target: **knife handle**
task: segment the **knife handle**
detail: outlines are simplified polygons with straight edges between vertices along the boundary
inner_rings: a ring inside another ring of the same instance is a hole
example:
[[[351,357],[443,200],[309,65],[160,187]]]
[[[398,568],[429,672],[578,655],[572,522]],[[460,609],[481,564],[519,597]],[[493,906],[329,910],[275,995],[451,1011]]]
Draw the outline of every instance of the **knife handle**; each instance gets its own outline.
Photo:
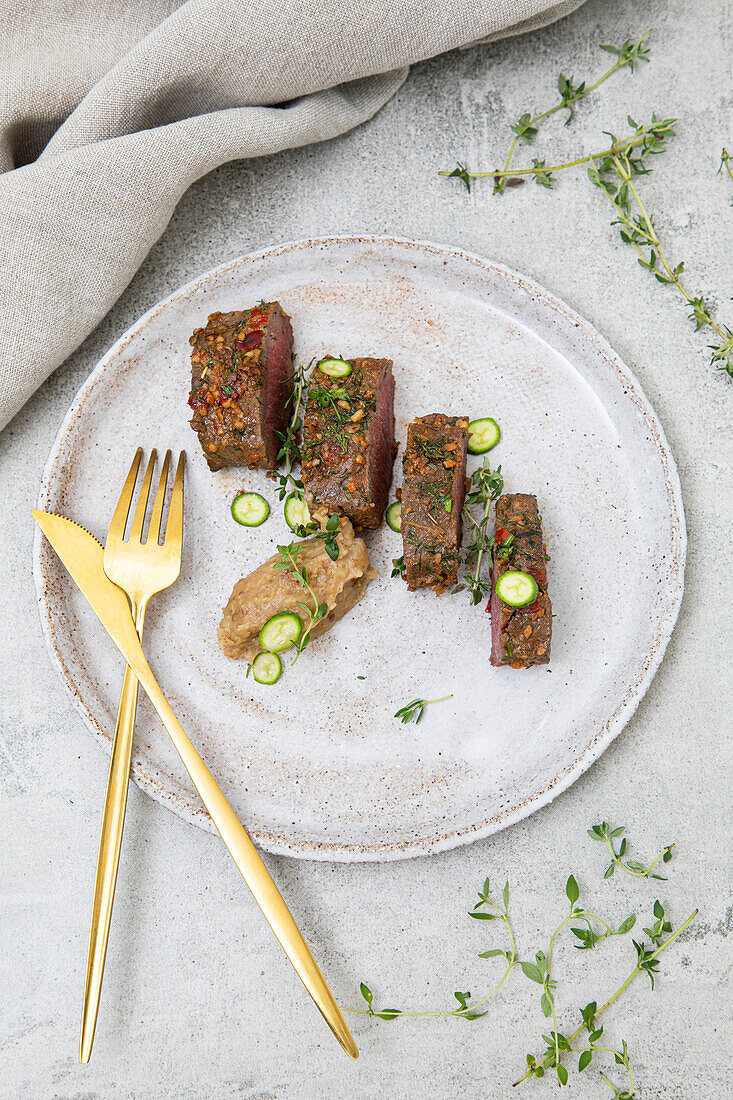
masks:
[[[262,913],[335,1037],[349,1056],[354,1059],[358,1058],[358,1050],[341,1011],[294,919],[249,836],[167,702],[141,650],[134,667],[139,680],[156,710],[217,829]]]
[[[94,894],[82,1014],[79,1057],[82,1064],[89,1063],[95,1033],[124,825],[138,694],[138,679],[128,664],[124,676],[112,746],[110,766],[103,815]],[[146,602],[131,607],[138,636],[142,638],[146,606]]]

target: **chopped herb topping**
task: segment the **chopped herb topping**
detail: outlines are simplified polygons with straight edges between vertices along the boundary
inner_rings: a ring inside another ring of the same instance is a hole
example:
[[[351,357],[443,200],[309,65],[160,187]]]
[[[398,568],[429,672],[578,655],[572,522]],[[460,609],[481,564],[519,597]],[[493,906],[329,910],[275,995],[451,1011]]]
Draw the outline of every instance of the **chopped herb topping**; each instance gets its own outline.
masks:
[[[453,592],[468,591],[472,605],[478,604],[490,592],[490,580],[482,576],[482,568],[484,557],[490,553],[494,545],[494,538],[488,534],[488,524],[491,505],[502,493],[504,484],[500,465],[495,471],[491,471],[488,457],[473,474],[471,480],[471,489],[466,498],[463,514],[463,518],[472,529],[472,539],[465,557],[465,563],[469,568],[469,573],[454,587]],[[480,519],[476,519],[472,512],[474,505],[480,505]]]
[[[450,457],[442,440],[418,437],[415,441],[415,445],[417,452],[425,458],[430,466],[434,468],[439,469],[443,464]]]

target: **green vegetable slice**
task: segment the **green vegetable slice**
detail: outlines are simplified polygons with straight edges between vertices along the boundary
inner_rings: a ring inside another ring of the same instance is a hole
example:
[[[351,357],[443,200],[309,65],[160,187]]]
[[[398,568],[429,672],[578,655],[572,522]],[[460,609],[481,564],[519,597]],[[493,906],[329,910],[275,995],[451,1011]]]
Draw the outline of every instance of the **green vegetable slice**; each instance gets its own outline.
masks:
[[[288,648],[298,640],[302,632],[302,623],[298,615],[292,612],[286,611],[272,616],[261,629],[259,635],[259,643],[262,649],[270,653],[277,653]]]
[[[538,592],[538,586],[536,580],[528,573],[511,570],[501,575],[496,584],[496,593],[503,602],[512,608],[521,608],[531,603],[536,599]]]
[[[387,508],[386,515],[386,519],[387,523],[392,530],[396,532],[401,532],[401,501],[395,501]]]
[[[319,364],[319,370],[328,376],[334,378],[345,378],[351,373],[352,369],[351,365],[347,361],[340,359],[326,359]]]
[[[252,673],[255,680],[259,683],[269,685],[274,684],[279,679],[282,672],[282,663],[277,653],[267,652],[261,652],[255,658],[252,665]]]
[[[244,526],[253,527],[259,526],[269,517],[270,507],[268,503],[260,494],[252,492],[244,492],[237,495],[232,502],[231,513],[236,522]]]
[[[296,531],[300,527],[304,527],[311,523],[311,517],[308,505],[304,499],[296,492],[291,492],[286,499],[284,507],[284,515],[287,523],[291,530]]]
[[[469,422],[467,449],[470,454],[477,455],[485,453],[494,447],[500,440],[501,432],[497,421],[492,418],[480,418]]]

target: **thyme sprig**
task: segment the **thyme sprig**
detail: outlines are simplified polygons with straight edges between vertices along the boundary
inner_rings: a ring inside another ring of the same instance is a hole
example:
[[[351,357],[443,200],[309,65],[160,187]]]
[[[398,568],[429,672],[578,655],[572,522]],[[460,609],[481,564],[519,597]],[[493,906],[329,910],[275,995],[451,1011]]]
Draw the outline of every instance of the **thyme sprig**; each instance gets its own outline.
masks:
[[[507,182],[507,186],[515,186],[522,182],[521,177],[531,176],[542,186],[552,188],[556,182],[555,173],[568,169],[597,161],[605,157],[624,153],[629,154],[634,150],[641,152],[658,153],[664,151],[666,139],[674,134],[672,127],[676,119],[660,120],[653,114],[651,122],[640,126],[625,138],[615,139],[611,133],[612,143],[596,153],[587,154],[572,160],[547,166],[545,161],[534,161],[531,168],[513,170],[512,179]],[[459,176],[465,183],[473,179],[488,178],[496,180],[504,174],[500,172],[471,172],[465,166],[459,164],[452,172],[442,171],[438,174],[448,177]]]
[[[619,1091],[603,1073],[602,1076],[619,1100],[632,1100],[634,1083],[629,1066],[628,1051],[625,1041],[619,1051],[613,1048],[602,1048],[596,1045],[604,1030],[596,1026],[597,1018],[611,1006],[640,973],[647,973],[654,988],[654,976],[658,968],[658,957],[695,919],[698,914],[697,908],[674,932],[661,905],[657,900],[654,906],[655,923],[652,930],[643,930],[650,936],[651,946],[633,941],[637,957],[636,964],[623,983],[599,1009],[594,1001],[581,1010],[582,1023],[569,1037],[556,1031],[550,1036],[543,1036],[547,1048],[544,1054],[538,1059],[531,1053],[527,1055],[527,1070],[513,1085],[518,1085],[530,1077],[543,1077],[546,1069],[555,1067],[559,1083],[566,1084],[568,1077],[567,1067],[561,1062],[565,1054],[580,1054],[578,1071],[584,1070],[598,1050],[613,1054],[616,1064],[624,1065],[628,1073],[630,1087],[629,1091]],[[572,1045],[584,1031],[588,1032],[587,1046],[579,1050]],[[666,939],[661,938],[665,933],[669,933]]]
[[[609,133],[611,144],[602,151],[558,164],[548,166],[545,160],[533,159],[532,167],[515,169],[510,165],[519,139],[531,144],[536,135],[538,124],[558,110],[567,109],[569,123],[576,102],[595,89],[617,69],[627,67],[633,71],[636,61],[649,61],[648,32],[637,42],[628,41],[620,48],[601,46],[618,57],[614,66],[589,88],[560,74],[558,80],[560,100],[547,110],[535,116],[525,113],[512,128],[514,135],[504,169],[488,172],[472,172],[460,161],[452,171],[441,171],[441,175],[460,179],[469,191],[472,179],[489,178],[494,181],[494,193],[502,193],[509,187],[517,186],[530,176],[542,187],[553,188],[559,171],[586,164],[591,182],[600,188],[615,207],[617,215],[613,225],[618,226],[622,241],[635,249],[639,263],[661,283],[675,286],[689,306],[688,316],[697,331],[703,329],[715,335],[709,346],[711,365],[731,379],[733,375],[733,328],[715,317],[711,304],[701,295],[694,295],[683,281],[684,262],[673,264],[668,260],[655,228],[653,218],[649,215],[634,183],[635,178],[650,172],[645,158],[664,151],[668,137],[673,136],[675,119],[660,119],[653,115],[651,123],[639,125],[629,116],[631,134],[621,140]],[[718,172],[725,168],[733,181],[733,157],[723,148]]]
[[[689,319],[695,326],[695,330],[708,329],[716,335],[719,342],[707,345],[711,352],[710,364],[733,378],[733,329],[715,319],[711,304],[701,295],[693,295],[681,279],[685,268],[684,261],[674,265],[668,260],[657,233],[652,216],[648,213],[634,181],[637,177],[649,173],[643,158],[649,153],[660,152],[660,148],[643,149],[637,158],[620,150],[597,159],[588,170],[589,180],[602,191],[614,206],[617,216],[612,224],[619,227],[620,239],[636,251],[639,264],[661,283],[675,286],[690,307]],[[629,118],[630,125],[636,126],[633,119]],[[676,120],[665,120],[670,123]]]
[[[274,434],[282,442],[277,457],[278,464],[284,460],[284,471],[276,475],[278,486],[278,498],[282,501],[291,491],[301,500],[305,498],[303,481],[293,475],[293,467],[301,462],[300,437],[302,426],[302,409],[304,405],[304,394],[306,383],[306,372],[312,367],[313,359],[306,368],[301,364],[295,368],[292,376],[293,388],[286,405],[292,405],[291,417],[285,432],[275,430]]]
[[[613,828],[605,821],[594,825],[588,830],[588,834],[592,839],[606,844],[611,854],[611,861],[604,874],[605,879],[611,877],[618,867],[632,876],[650,878],[666,881],[666,877],[653,872],[655,867],[661,862],[668,863],[672,858],[672,851],[674,844],[667,845],[648,867],[635,860],[623,860],[627,850],[627,837],[622,838],[617,851],[613,841],[625,832],[625,827],[621,826]]]
[[[490,879],[486,878],[479,893],[479,900],[468,915],[479,920],[498,920],[505,925],[509,938],[509,949],[494,948],[478,954],[483,959],[502,957],[508,963],[500,978],[487,995],[477,1002],[469,1004],[470,992],[458,991],[453,992],[458,1005],[443,1011],[407,1011],[396,1008],[387,1008],[377,1011],[373,1005],[373,992],[364,982],[360,983],[360,991],[367,1008],[344,1008],[351,1013],[372,1016],[391,1021],[399,1016],[410,1017],[456,1017],[470,1021],[478,1019],[487,1013],[478,1011],[498,993],[514,967],[518,964],[515,937],[509,915],[509,882],[504,885],[501,904],[490,897]]]
[[[284,433],[277,431],[273,432],[282,444],[277,456],[278,462],[284,460],[284,471],[276,475],[278,486],[278,497],[281,501],[291,493],[300,501],[304,501],[304,482],[293,474],[294,465],[301,463],[300,435],[302,427],[302,411],[305,401],[306,374],[316,360],[312,359],[306,368],[301,363],[294,371],[292,393],[286,404],[292,404],[292,411],[290,421]],[[306,524],[301,524],[295,527],[295,533],[302,539],[317,531],[315,536],[324,540],[327,553],[332,560],[338,560],[339,550],[336,538],[339,528],[339,517],[333,514],[327,522],[325,530],[319,531],[316,523],[312,520]],[[282,568],[282,563],[275,567]],[[278,547],[279,552],[284,548]]]
[[[484,556],[491,553],[494,542],[494,537],[487,532],[491,505],[502,493],[504,484],[500,465],[493,473],[490,468],[489,459],[485,458],[483,464],[475,470],[471,477],[471,488],[465,499],[463,514],[464,521],[471,526],[472,538],[465,557],[465,563],[469,570],[466,576],[454,587],[453,592],[469,591],[471,605],[477,605],[490,592],[490,579],[484,578],[481,574]],[[480,505],[480,519],[475,518],[471,511],[474,505]]]
[[[295,601],[306,617],[305,626],[298,640],[293,643],[296,653],[293,664],[309,643],[312,629],[326,614],[328,610],[327,603],[319,601],[311,585],[306,565],[298,562],[298,556],[303,548],[303,543],[292,542],[286,545],[278,545],[277,548],[280,558],[272,567],[277,571],[286,571],[291,573],[306,591],[313,603],[313,608],[303,601]],[[327,554],[333,560],[337,560],[339,555],[337,538],[340,527],[339,515],[334,514],[329,517],[325,529],[316,533],[315,538],[324,540]]]
[[[638,41],[628,40],[619,48],[609,45],[601,45],[600,49],[617,56],[614,64],[593,83],[587,86],[584,80],[576,86],[574,77],[566,77],[562,72],[558,76],[558,90],[560,98],[553,106],[533,117],[530,112],[525,112],[511,128],[514,134],[503,169],[492,172],[470,173],[460,161],[452,171],[443,171],[441,175],[460,178],[470,193],[471,179],[483,177],[494,178],[494,193],[502,194],[507,187],[516,186],[524,182],[523,176],[532,175],[537,183],[545,187],[552,187],[554,183],[551,173],[571,165],[563,165],[546,168],[544,161],[533,160],[533,168],[519,171],[510,171],[511,163],[519,140],[531,145],[538,132],[538,124],[561,110],[567,110],[566,125],[570,123],[575,113],[575,105],[600,87],[604,82],[621,69],[628,68],[632,71],[637,62],[649,60],[650,50],[645,43],[652,30],[648,30]]]
[[[400,718],[402,723],[405,724],[414,720],[415,724],[419,724],[426,706],[444,701],[453,697],[452,694],[434,700],[416,699],[400,708],[393,717]]]
[[[281,559],[272,566],[276,571],[288,571],[293,575],[306,591],[313,602],[313,607],[302,601],[296,601],[298,606],[303,612],[306,617],[305,626],[298,640],[293,643],[296,653],[293,664],[297,662],[298,658],[309,643],[312,629],[326,614],[328,610],[327,603],[319,601],[310,583],[306,566],[298,563],[298,555],[302,549],[302,544],[292,542],[286,545],[276,547]]]
[[[527,144],[531,144],[537,133],[537,124],[561,110],[567,110],[566,126],[570,123],[574,116],[576,104],[594,91],[619,70],[628,67],[632,72],[637,61],[649,61],[649,49],[644,43],[651,33],[650,29],[637,42],[627,41],[619,48],[609,45],[600,45],[601,49],[615,55],[617,60],[597,81],[586,87],[585,80],[576,86],[573,77],[566,77],[561,72],[558,77],[558,91],[561,99],[550,108],[532,118],[529,113],[525,113],[512,128],[515,136],[511,144],[505,165],[501,176],[495,180],[494,193],[503,193],[516,145],[520,138]],[[545,170],[544,161],[534,160],[533,164],[535,168],[534,177],[536,182],[545,187],[551,187],[553,182],[549,174],[551,170]]]
[[[503,958],[506,964],[500,979],[482,1000],[470,1002],[470,993],[457,990],[454,994],[457,1005],[442,1011],[407,1011],[401,1008],[375,1008],[373,990],[362,981],[360,991],[365,1007],[343,1009],[348,1012],[389,1020],[404,1016],[453,1016],[474,1021],[487,1013],[481,1010],[501,988],[511,972],[518,967],[531,982],[541,987],[540,1005],[544,1016],[552,1019],[552,1029],[541,1037],[546,1047],[541,1054],[527,1053],[525,1073],[513,1084],[518,1085],[531,1077],[542,1078],[551,1070],[561,1086],[568,1084],[570,1059],[577,1057],[578,1072],[582,1072],[596,1059],[596,1065],[604,1054],[625,1071],[629,1083],[618,1088],[603,1071],[599,1072],[618,1100],[634,1100],[634,1081],[627,1042],[623,1040],[618,1047],[609,1045],[598,1018],[612,1006],[639,974],[647,973],[653,989],[659,966],[659,957],[697,917],[697,909],[675,930],[659,900],[654,902],[650,926],[643,929],[646,939],[632,941],[636,958],[635,965],[623,982],[601,1006],[594,1000],[581,1009],[579,1026],[569,1035],[560,1031],[555,1003],[558,982],[553,969],[553,957],[560,934],[568,927],[576,939],[575,948],[582,951],[593,949],[604,940],[628,934],[636,923],[636,914],[630,914],[616,929],[608,920],[580,905],[580,889],[574,875],[570,875],[565,885],[565,894],[571,908],[550,935],[546,951],[536,951],[533,961],[520,959],[517,949],[515,935],[509,915],[509,882],[504,886],[501,902],[492,898],[489,878],[485,880],[469,917],[481,921],[500,921],[506,928],[509,938],[509,948],[495,947],[480,953],[482,959]],[[587,831],[596,839],[606,839],[592,831]]]
[[[580,892],[575,876],[570,875],[566,884],[566,895],[570,904],[570,913],[558,925],[550,936],[547,954],[539,950],[535,956],[535,963],[521,962],[520,966],[525,976],[542,987],[541,1008],[545,1017],[552,1017],[554,1028],[549,1038],[543,1035],[548,1044],[548,1065],[555,1069],[559,1084],[566,1085],[568,1077],[567,1068],[562,1064],[561,1051],[571,1049],[563,1045],[564,1037],[559,1033],[555,1005],[555,991],[558,983],[551,975],[552,958],[556,937],[572,921],[583,922],[570,930],[580,942],[573,945],[579,950],[589,950],[608,937],[627,934],[635,924],[636,918],[634,914],[626,918],[615,932],[605,919],[594,913],[588,912],[578,904]],[[595,931],[594,922],[601,925],[602,931]]]

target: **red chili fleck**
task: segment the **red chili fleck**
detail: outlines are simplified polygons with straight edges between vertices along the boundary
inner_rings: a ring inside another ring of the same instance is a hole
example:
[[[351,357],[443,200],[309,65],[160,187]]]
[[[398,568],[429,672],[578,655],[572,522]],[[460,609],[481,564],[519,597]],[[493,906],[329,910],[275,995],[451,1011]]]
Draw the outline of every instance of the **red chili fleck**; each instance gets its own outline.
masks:
[[[206,407],[206,401],[199,394],[191,392],[188,401],[189,406],[195,411]]]
[[[321,445],[319,453],[323,463],[330,466],[340,463],[344,457],[344,452],[339,444],[324,441]]]
[[[535,613],[539,610],[541,605],[540,601],[539,597],[530,605],[524,609],[526,613]]]
[[[239,338],[235,339],[235,346],[243,350],[248,350],[256,347],[262,342],[263,332],[261,329],[256,329],[246,334],[243,338]]]
[[[496,539],[502,542],[504,542],[510,537],[510,533],[502,527],[496,530]]]

